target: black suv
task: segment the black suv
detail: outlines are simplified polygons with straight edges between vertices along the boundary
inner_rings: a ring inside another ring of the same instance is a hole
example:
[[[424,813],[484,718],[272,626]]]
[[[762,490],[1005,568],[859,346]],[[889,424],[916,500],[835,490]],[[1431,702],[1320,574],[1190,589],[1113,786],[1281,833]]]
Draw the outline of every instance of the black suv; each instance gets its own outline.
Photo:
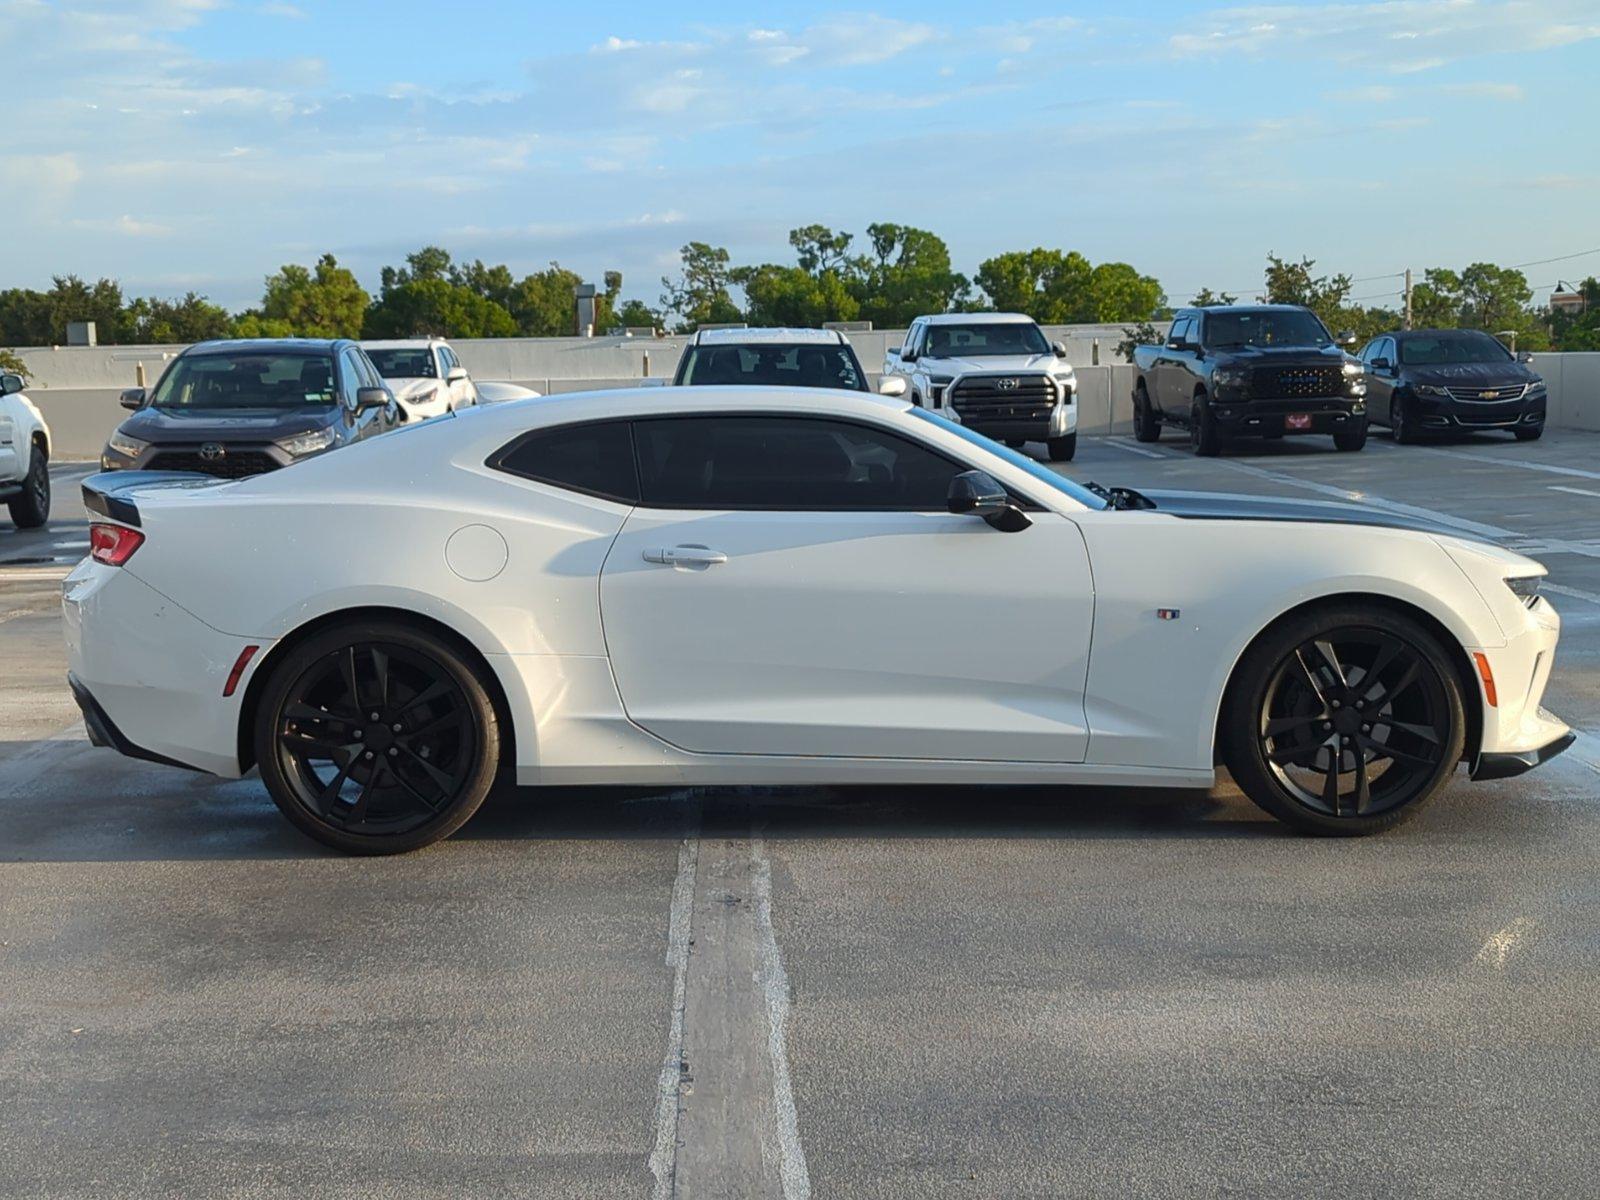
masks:
[[[1226,439],[1331,433],[1337,450],[1360,451],[1367,437],[1364,366],[1340,347],[1354,337],[1335,339],[1311,310],[1293,305],[1235,305],[1180,309],[1163,344],[1135,346],[1134,427],[1139,441],[1156,441],[1164,424],[1186,428],[1199,455],[1217,455]]]
[[[123,407],[135,410],[109,438],[101,458],[102,469],[181,470],[231,478],[259,474],[388,430],[403,419],[389,387],[357,343],[342,339],[262,339],[206,342],[189,347],[170,363],[153,390],[129,389],[120,397]]]
[[[1395,442],[1412,443],[1426,434],[1494,429],[1509,431],[1519,440],[1530,441],[1541,437],[1546,417],[1547,395],[1544,380],[1527,365],[1531,358],[1514,356],[1492,336],[1480,330],[1446,329],[1398,331],[1374,337],[1359,353],[1368,373],[1368,401],[1372,419],[1390,425]]]

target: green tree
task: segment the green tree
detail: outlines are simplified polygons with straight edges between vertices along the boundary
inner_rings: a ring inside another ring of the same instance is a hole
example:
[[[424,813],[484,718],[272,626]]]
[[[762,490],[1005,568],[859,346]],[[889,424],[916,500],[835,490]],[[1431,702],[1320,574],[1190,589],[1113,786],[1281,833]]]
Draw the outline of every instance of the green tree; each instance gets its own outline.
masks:
[[[26,381],[31,378],[31,374],[23,360],[16,354],[10,350],[0,349],[0,373],[10,373],[19,375]]]
[[[809,274],[818,275],[831,271],[843,277],[850,264],[848,250],[853,236],[847,233],[833,230],[820,224],[813,224],[789,231],[789,241],[796,251],[801,269]]]
[[[639,299],[630,299],[623,304],[617,314],[616,326],[627,328],[645,328],[660,329],[663,323],[661,314],[651,308]]]
[[[295,330],[289,322],[282,319],[266,318],[257,310],[248,310],[234,316],[229,331],[229,336],[235,338],[274,338],[295,336]]]
[[[902,328],[919,315],[947,311],[968,299],[970,281],[952,269],[947,245],[939,237],[926,230],[890,223],[869,224],[867,232],[873,253],[856,260],[851,286],[860,306],[860,316],[881,328]]]
[[[156,298],[139,298],[129,303],[124,315],[124,326],[131,342],[159,344],[191,343],[227,337],[231,332],[232,319],[226,310],[191,291],[180,300],[173,301]]]
[[[256,317],[253,327],[262,331],[248,336],[297,336],[327,338],[360,336],[370,298],[351,271],[339,266],[333,254],[323,254],[312,270],[297,264],[286,264],[276,273],[266,278],[262,303],[259,310],[241,315],[235,328],[249,316]]]
[[[1600,281],[1592,276],[1583,281],[1576,292],[1583,298],[1584,307],[1577,314],[1552,309],[1550,317],[1551,340],[1554,348],[1563,351],[1600,351]]]
[[[1265,298],[1267,303],[1302,305],[1312,310],[1331,328],[1336,327],[1351,287],[1349,275],[1314,276],[1315,261],[1309,258],[1291,262],[1269,253],[1265,279]]]
[[[773,326],[814,327],[829,321],[856,320],[861,307],[845,281],[836,270],[830,269],[814,275],[803,268],[766,264],[733,272],[733,281],[744,289],[746,300],[746,319],[754,325]]]
[[[1132,362],[1134,348],[1140,345],[1158,345],[1163,341],[1163,335],[1151,321],[1144,321],[1132,327],[1123,327],[1124,337],[1115,347],[1117,353],[1127,362]]]
[[[1236,303],[1237,299],[1235,295],[1225,292],[1214,292],[1208,287],[1204,287],[1190,300],[1190,307],[1204,307],[1214,305],[1230,305]]]
[[[701,325],[733,323],[742,319],[742,314],[728,292],[733,282],[728,250],[701,242],[692,242],[680,248],[682,270],[677,279],[662,277],[663,294],[661,300],[662,308],[679,316],[677,332],[692,332]]]
[[[1005,252],[981,263],[974,279],[997,310],[1023,313],[1042,323],[1061,324],[1086,319],[1083,315],[1091,308],[1092,265],[1078,252],[1035,248],[1031,250]]]
[[[1139,274],[1131,265],[1121,262],[1108,262],[1096,265],[1091,274],[1089,290],[1089,304],[1086,320],[1098,323],[1131,320],[1148,320],[1164,303],[1164,293],[1155,277]]]
[[[524,336],[572,336],[576,331],[576,310],[575,289],[582,281],[579,275],[552,262],[546,270],[529,274],[515,285],[506,306],[515,319],[519,330]],[[605,324],[597,320],[597,328],[604,328]]]
[[[366,313],[364,336],[378,338],[391,337],[440,336],[456,338],[485,338],[517,336],[517,323],[505,308],[463,286],[451,283],[446,278],[413,279],[388,288]]]
[[[126,341],[127,324],[121,287],[114,280],[103,278],[91,284],[74,275],[54,277],[52,289],[45,291],[17,288],[0,292],[0,340],[8,344],[40,346],[66,344],[68,323],[79,321],[94,321],[98,342],[105,344],[117,344]]]
[[[45,293],[33,289],[16,288],[0,291],[0,341],[13,345],[38,346],[57,344],[49,299]]]

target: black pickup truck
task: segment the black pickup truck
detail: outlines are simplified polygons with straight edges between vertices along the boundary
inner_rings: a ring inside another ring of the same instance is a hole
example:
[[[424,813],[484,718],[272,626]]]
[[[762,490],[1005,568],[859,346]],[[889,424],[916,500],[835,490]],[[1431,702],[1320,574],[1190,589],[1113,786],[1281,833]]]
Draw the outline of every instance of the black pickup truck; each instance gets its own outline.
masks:
[[[1365,444],[1368,424],[1363,364],[1344,351],[1312,311],[1292,305],[1235,305],[1180,309],[1162,345],[1135,346],[1134,421],[1137,440],[1155,442],[1165,424],[1187,428],[1196,454],[1216,456],[1226,440],[1241,437],[1279,438],[1286,435],[1331,434],[1338,450],[1357,451]]]

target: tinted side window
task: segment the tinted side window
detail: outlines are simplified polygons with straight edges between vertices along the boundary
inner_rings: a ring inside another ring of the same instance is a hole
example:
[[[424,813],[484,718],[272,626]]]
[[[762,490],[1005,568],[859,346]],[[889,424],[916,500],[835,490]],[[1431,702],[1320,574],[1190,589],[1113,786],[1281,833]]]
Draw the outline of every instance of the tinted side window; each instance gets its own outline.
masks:
[[[347,348],[340,356],[341,393],[347,403],[354,405],[357,398],[356,394],[359,388],[368,386],[359,352],[353,348]]]
[[[492,468],[540,482],[624,503],[638,503],[638,488],[630,426],[625,420],[575,425],[535,431],[517,439],[491,457],[488,464]]]
[[[950,479],[966,467],[896,434],[851,422],[791,417],[721,416],[652,419],[635,422],[642,504],[658,507],[712,509],[945,511]]]

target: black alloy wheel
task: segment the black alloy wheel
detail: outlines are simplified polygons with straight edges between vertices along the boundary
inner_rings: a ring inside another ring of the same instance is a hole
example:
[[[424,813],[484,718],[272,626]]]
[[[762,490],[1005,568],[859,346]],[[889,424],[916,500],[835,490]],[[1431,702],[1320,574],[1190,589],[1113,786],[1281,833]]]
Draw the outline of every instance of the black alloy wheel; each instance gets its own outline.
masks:
[[[38,528],[47,522],[51,505],[51,489],[47,455],[37,444],[32,448],[28,474],[24,480],[22,492],[9,502],[8,509],[14,525],[20,529]]]
[[[1415,444],[1418,438],[1411,421],[1407,416],[1404,402],[1397,398],[1391,401],[1390,425],[1392,440],[1398,444]]]
[[[335,628],[300,645],[273,671],[259,710],[256,751],[263,778],[277,805],[296,826],[323,843],[354,853],[385,854],[421,848],[456,831],[482,803],[494,781],[499,751],[499,730],[494,708],[482,681],[454,648],[425,632],[399,623]]]
[[[1462,756],[1465,720],[1460,686],[1442,648],[1428,631],[1402,614],[1344,612],[1333,620],[1299,621],[1266,637],[1241,660],[1239,684],[1231,690],[1223,755],[1237,782],[1257,804],[1301,829],[1321,833],[1369,833],[1396,824],[1413,814],[1447,780]]]
[[[1192,406],[1190,425],[1190,434],[1191,446],[1196,455],[1202,457],[1215,457],[1221,452],[1221,436],[1209,405],[1204,397],[1197,397]]]
[[[1161,435],[1161,425],[1152,412],[1146,388],[1141,384],[1134,397],[1134,412],[1133,416],[1134,434],[1137,441],[1145,443],[1157,442]]]

